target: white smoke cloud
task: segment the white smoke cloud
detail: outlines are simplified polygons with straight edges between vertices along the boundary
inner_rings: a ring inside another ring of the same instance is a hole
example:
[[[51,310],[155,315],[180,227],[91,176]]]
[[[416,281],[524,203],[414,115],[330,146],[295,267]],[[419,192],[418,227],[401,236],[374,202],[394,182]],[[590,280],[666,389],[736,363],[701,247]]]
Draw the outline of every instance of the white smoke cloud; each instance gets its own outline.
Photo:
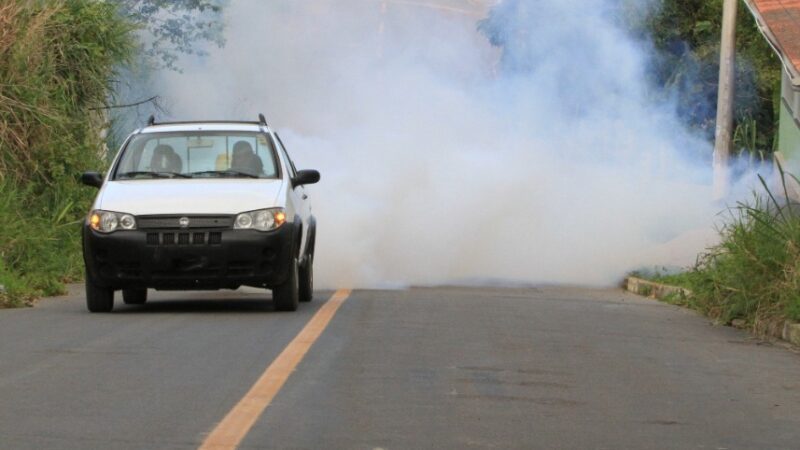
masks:
[[[263,111],[281,134],[299,167],[320,169],[323,182],[309,189],[319,224],[315,272],[319,285],[360,287],[507,280],[529,283],[570,283],[604,285],[616,283],[627,271],[648,264],[691,264],[710,239],[718,205],[711,202],[709,161],[697,157],[711,154],[708,144],[688,134],[666,107],[651,102],[644,79],[647,61],[643,51],[614,25],[605,0],[546,0],[523,2],[523,12],[497,9],[493,24],[506,31],[504,52],[494,48],[476,26],[485,11],[477,1],[429,0],[418,2],[369,0],[238,0],[226,6],[227,45],[204,59],[184,59],[184,73],[164,72],[160,77],[161,93],[176,119],[251,118]]]

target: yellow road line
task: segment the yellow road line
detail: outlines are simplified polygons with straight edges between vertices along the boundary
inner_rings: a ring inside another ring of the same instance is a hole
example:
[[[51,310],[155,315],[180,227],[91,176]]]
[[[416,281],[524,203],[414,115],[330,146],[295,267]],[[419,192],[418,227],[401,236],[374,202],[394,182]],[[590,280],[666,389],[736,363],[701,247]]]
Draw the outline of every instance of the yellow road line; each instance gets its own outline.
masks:
[[[263,412],[268,406],[308,351],[325,329],[339,308],[350,295],[350,290],[343,289],[337,291],[317,312],[299,333],[270,365],[252,387],[206,438],[200,447],[201,450],[233,449],[238,446]]]

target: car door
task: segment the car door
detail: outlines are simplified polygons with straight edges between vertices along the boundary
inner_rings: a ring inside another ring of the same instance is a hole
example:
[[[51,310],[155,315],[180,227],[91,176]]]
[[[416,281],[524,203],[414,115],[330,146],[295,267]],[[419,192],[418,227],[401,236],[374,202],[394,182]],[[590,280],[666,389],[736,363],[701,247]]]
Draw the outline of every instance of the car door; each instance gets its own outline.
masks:
[[[300,246],[301,256],[305,252],[309,234],[309,225],[311,221],[311,208],[306,191],[305,186],[299,186],[292,188],[289,194],[296,210],[296,214],[299,215],[302,222],[302,229]],[[278,134],[274,132],[277,142],[277,146],[282,157],[287,163],[290,178],[296,177],[297,172],[296,168]]]

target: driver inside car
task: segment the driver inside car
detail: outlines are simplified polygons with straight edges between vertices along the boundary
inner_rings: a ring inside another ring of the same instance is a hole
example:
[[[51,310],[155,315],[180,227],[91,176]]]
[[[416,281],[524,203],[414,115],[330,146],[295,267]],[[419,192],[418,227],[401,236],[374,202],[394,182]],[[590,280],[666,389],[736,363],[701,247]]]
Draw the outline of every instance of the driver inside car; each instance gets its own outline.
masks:
[[[150,164],[150,170],[156,172],[162,172],[181,173],[182,169],[182,161],[178,155],[171,146],[164,144],[160,144],[154,149]]]

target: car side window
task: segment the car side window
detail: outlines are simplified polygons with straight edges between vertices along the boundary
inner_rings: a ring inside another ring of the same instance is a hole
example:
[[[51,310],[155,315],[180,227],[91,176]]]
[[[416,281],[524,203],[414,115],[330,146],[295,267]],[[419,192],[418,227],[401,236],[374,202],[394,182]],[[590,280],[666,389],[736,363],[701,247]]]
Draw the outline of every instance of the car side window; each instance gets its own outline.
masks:
[[[288,163],[292,178],[296,177],[297,171],[293,162],[289,156],[278,134],[274,132],[277,142],[277,146],[279,150]]]

